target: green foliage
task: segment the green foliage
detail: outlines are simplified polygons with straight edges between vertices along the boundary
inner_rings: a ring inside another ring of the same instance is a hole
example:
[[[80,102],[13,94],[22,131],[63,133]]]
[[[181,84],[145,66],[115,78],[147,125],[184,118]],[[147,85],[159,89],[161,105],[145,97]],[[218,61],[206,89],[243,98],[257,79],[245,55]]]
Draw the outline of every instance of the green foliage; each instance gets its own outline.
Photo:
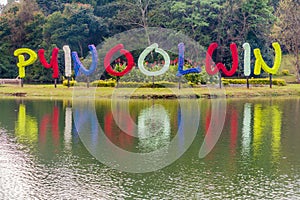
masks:
[[[191,82],[193,83],[197,83],[198,85],[200,81],[201,84],[215,84],[219,82],[219,76],[217,75],[210,76],[206,71],[204,66],[203,65],[201,73],[199,75],[197,74],[191,74],[192,77],[193,76],[198,76],[199,78],[199,82]],[[190,76],[190,75],[186,75],[189,76]]]
[[[125,82],[151,82],[153,81],[153,77],[147,76],[141,72],[138,68],[134,68],[128,74],[123,77],[121,77],[120,81]],[[177,70],[177,66],[173,65],[171,65],[169,69],[165,74],[158,76],[154,77],[154,81],[156,82],[159,81],[178,82],[179,78],[176,76]],[[160,65],[156,65],[154,66],[150,66],[146,68],[150,71],[155,71],[160,70],[162,66]]]
[[[252,48],[260,48],[267,63],[272,65],[273,51],[270,47],[270,31],[274,24],[275,19],[273,9],[278,7],[280,22],[276,25],[281,28],[287,27],[295,31],[284,31],[291,36],[297,35],[299,26],[284,23],[291,20],[288,10],[292,10],[295,15],[299,13],[296,6],[290,6],[286,10],[282,3],[277,7],[278,0],[271,2],[267,0],[234,1],[216,0],[184,0],[180,1],[170,0],[141,1],[131,0],[58,0],[54,1],[38,0],[23,0],[18,3],[11,4],[1,9],[0,20],[0,52],[1,56],[0,67],[0,78],[16,78],[18,70],[13,52],[18,48],[23,47],[30,48],[36,51],[40,48],[46,49],[46,57],[50,59],[52,48],[56,46],[62,49],[63,45],[67,44],[82,57],[86,57],[88,53],[88,45],[93,44],[97,45],[107,38],[128,29],[137,28],[160,27],[174,29],[185,34],[206,48],[213,41],[218,42],[219,47],[213,58],[215,62],[222,62],[227,66],[231,66],[231,54],[229,48],[230,42],[236,42],[240,48],[238,52],[242,52],[241,45],[246,41],[250,43]],[[32,66],[26,68],[27,82],[52,82],[51,70],[44,69],[38,62]],[[190,74],[183,77],[181,82],[193,85],[214,83],[218,82],[218,76],[209,76],[204,70],[199,74]],[[152,83],[153,79],[143,74],[136,68],[119,80],[123,82],[135,82]],[[169,71],[163,75],[154,78],[154,82],[165,81],[177,83],[180,78],[176,76],[177,70],[177,65],[171,65]],[[61,51],[59,58],[60,72],[63,76],[64,68],[64,60]],[[148,70],[158,70],[163,66],[158,63],[153,66],[148,66]],[[136,61],[140,53],[140,49],[132,52]],[[240,73],[242,70],[242,56],[240,56]],[[287,3],[292,0],[280,0]],[[148,38],[147,43],[151,43],[151,38]],[[115,70],[121,70],[117,65]],[[186,64],[186,68],[193,67]]]
[[[258,78],[254,79],[249,79],[249,83],[255,85],[266,85],[270,84],[270,80],[266,78]],[[222,79],[222,83],[225,85],[234,84],[246,84],[247,82],[247,80],[245,79]],[[284,86],[286,86],[287,85],[285,80],[281,79],[272,79],[272,81],[273,85]]]
[[[171,88],[178,87],[177,83],[170,82],[166,81],[160,81],[153,83],[134,82],[119,82],[118,85],[119,88]],[[96,81],[92,83],[92,86],[97,87],[115,87],[117,86],[117,82],[115,80],[111,79],[109,80],[102,80]]]
[[[160,82],[170,82],[178,84],[177,83],[179,82],[188,84],[192,86],[194,86],[202,84],[211,84],[218,83],[219,79],[218,75],[211,76],[207,74],[204,66],[201,73],[193,73],[185,75],[181,78],[175,75],[178,73],[178,66],[176,65],[170,65],[169,69],[165,74],[158,76],[155,77],[147,76],[141,72],[138,68],[133,68],[129,73],[122,77],[120,79],[121,83],[126,85],[127,83],[130,85],[138,86],[142,86],[144,82],[145,83],[148,83],[152,85],[153,79],[155,83]],[[162,66],[161,65],[147,66],[147,64],[145,64],[147,68],[147,70],[152,71],[156,71],[160,70]],[[125,64],[121,65],[117,64],[114,69],[119,72],[123,70],[126,66]],[[183,69],[187,69],[193,67],[192,65],[186,64]],[[117,81],[117,77],[112,76],[111,78]],[[143,83],[139,85],[135,83]]]
[[[84,56],[88,51],[87,46],[92,43],[99,43],[106,32],[107,28],[103,19],[98,17],[93,14],[94,10],[92,6],[88,4],[65,4],[63,12],[55,12],[49,16],[48,15],[46,23],[44,26],[44,32],[43,32],[46,44],[48,45],[53,44],[60,44],[58,45],[61,49],[63,45],[68,44],[73,51],[77,51],[79,54],[79,56]]]
[[[118,85],[118,87],[123,88],[138,88],[142,87],[145,83],[141,82],[120,82]]]
[[[277,39],[280,43],[284,45],[285,49],[289,52],[290,55],[293,55],[293,58],[289,59],[293,62],[294,69],[298,82],[300,82],[300,42],[299,38],[300,26],[300,1],[296,0],[280,0],[280,1],[276,15],[278,19],[276,22],[272,31],[273,33],[273,37]]]
[[[18,69],[16,65],[16,60],[12,53],[18,48],[23,47],[30,48],[36,50],[40,44],[43,40],[42,29],[45,19],[44,15],[40,12],[39,8],[35,2],[30,0],[25,0],[20,3],[11,4],[6,7],[4,13],[0,14],[0,51],[1,55],[0,68],[0,78],[14,78],[18,76]]]
[[[157,82],[153,83],[155,84],[151,83],[145,83],[140,87],[143,88],[173,88],[177,87],[177,84],[173,82],[164,81],[161,81]]]

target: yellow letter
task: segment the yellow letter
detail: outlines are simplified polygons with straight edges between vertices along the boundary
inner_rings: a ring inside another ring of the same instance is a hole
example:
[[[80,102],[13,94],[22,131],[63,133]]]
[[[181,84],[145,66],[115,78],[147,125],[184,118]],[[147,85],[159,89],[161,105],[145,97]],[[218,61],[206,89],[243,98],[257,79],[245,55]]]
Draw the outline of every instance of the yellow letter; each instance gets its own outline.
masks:
[[[262,67],[264,71],[270,74],[276,74],[280,67],[281,63],[281,59],[282,55],[281,48],[279,44],[279,43],[276,42],[272,44],[272,45],[275,50],[275,54],[274,65],[272,68],[268,67],[268,65],[267,65],[262,57],[260,50],[261,49],[256,49],[254,50],[254,54],[256,58],[254,73],[256,75],[260,75],[261,73],[261,69]]]
[[[30,65],[34,63],[37,59],[37,54],[33,50],[26,48],[19,48],[21,49],[17,49],[14,53],[15,54],[13,55],[18,57],[18,61],[17,65],[19,68],[19,78],[24,78],[25,76],[25,67]],[[29,59],[27,60],[25,60],[25,58],[23,54],[27,54],[29,55]]]

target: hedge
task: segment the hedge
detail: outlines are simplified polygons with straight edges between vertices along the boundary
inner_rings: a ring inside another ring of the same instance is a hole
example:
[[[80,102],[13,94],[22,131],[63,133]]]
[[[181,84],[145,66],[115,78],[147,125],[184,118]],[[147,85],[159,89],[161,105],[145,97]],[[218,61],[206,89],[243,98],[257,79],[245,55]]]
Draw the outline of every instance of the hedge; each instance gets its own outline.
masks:
[[[71,87],[75,85],[76,84],[78,83],[74,80],[70,80],[70,85]],[[63,80],[63,86],[68,86],[68,80]]]
[[[257,78],[253,79],[249,79],[249,83],[253,85],[268,85],[270,84],[270,80],[267,78]],[[247,80],[245,79],[224,79],[223,77],[222,82],[224,85],[235,84],[246,84],[247,82]],[[273,85],[284,86],[288,85],[284,79],[272,79],[272,81]]]
[[[158,82],[154,82],[154,84],[151,82],[146,83],[142,82],[120,82],[118,83],[118,87],[123,88],[168,88],[177,87],[178,85],[177,83],[162,81]],[[116,87],[117,83],[116,81],[111,79],[112,80],[104,80],[94,81],[92,84],[92,86],[97,87]]]
[[[282,70],[281,74],[282,72],[282,75],[286,76],[290,75],[290,74],[289,70]]]
[[[91,85],[95,87],[115,87],[116,85],[116,80],[110,79],[108,80],[100,80],[92,82]]]

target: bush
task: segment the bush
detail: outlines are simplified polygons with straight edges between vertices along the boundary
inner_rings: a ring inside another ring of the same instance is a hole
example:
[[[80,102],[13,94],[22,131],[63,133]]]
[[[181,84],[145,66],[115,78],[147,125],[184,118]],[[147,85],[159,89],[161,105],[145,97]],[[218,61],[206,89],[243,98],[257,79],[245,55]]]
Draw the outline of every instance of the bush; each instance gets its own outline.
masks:
[[[140,87],[145,88],[172,88],[177,87],[177,84],[172,82],[162,81],[158,82],[154,82],[154,86],[152,82],[146,83],[145,83]]]
[[[282,70],[282,75],[286,76],[290,75],[289,70]]]
[[[143,87],[141,86],[145,84],[146,83],[139,82],[119,82],[118,87],[123,88],[136,88]]]
[[[144,75],[138,68],[133,68],[130,72],[123,77],[122,77],[119,79],[123,82],[152,82],[152,78],[154,77]],[[179,78],[176,76],[177,70],[177,66],[171,65],[168,71],[165,74],[158,76],[157,75],[154,79],[156,82],[159,81],[178,82]],[[161,66],[153,66],[152,68],[148,68],[148,70],[153,71],[157,71],[161,69]]]
[[[172,88],[177,87],[177,83],[170,82],[166,81],[162,81],[158,82],[154,82],[154,86],[152,82],[142,83],[144,82],[120,82],[118,86],[118,87],[123,88]]]
[[[266,85],[270,84],[270,80],[267,78],[258,78],[254,79],[249,79],[249,83],[255,85]],[[245,84],[247,83],[246,79],[224,79],[223,77],[222,81],[224,85],[235,84]],[[272,81],[273,85],[284,86],[288,85],[284,79],[272,79]]]
[[[286,86],[287,84],[285,80],[281,79],[275,79],[272,81],[274,85],[282,86]]]
[[[95,87],[115,87],[116,85],[116,80],[110,79],[106,80],[100,80],[92,82],[91,85]]]
[[[76,81],[72,79],[71,81],[70,79],[70,85],[71,87],[77,84],[77,82]],[[68,80],[63,80],[63,86],[68,86]]]

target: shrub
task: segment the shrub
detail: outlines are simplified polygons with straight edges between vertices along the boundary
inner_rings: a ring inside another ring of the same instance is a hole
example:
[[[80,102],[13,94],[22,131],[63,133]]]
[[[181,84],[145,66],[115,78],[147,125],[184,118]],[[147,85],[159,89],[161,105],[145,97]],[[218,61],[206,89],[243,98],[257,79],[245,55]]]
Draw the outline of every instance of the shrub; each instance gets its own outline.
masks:
[[[285,80],[283,79],[275,79],[272,81],[274,85],[282,86],[286,86],[287,84]]]
[[[285,69],[287,70],[282,70],[282,75],[286,76],[290,75],[289,70]]]
[[[145,88],[172,88],[177,87],[177,84],[172,82],[162,81],[158,82],[154,82],[154,85],[152,82],[146,83],[145,83],[140,87]]]
[[[266,85],[270,84],[270,80],[267,78],[258,78],[254,79],[249,79],[249,83],[255,85]],[[245,84],[247,83],[246,79],[224,79],[223,77],[222,81],[224,85],[235,84]],[[285,80],[283,79],[272,79],[272,81],[273,85],[284,86],[286,86],[287,85]]]
[[[119,82],[118,87],[123,88],[137,88],[141,87],[144,83],[140,82]]]
[[[123,82],[152,82],[152,78],[154,77],[144,75],[138,68],[133,68],[130,72],[120,79]],[[159,76],[157,76],[153,79],[157,82],[158,81],[165,81],[174,82],[178,82],[179,78],[176,76],[177,70],[177,66],[171,65],[168,71],[164,74]],[[160,70],[162,66],[154,66],[150,68],[147,69],[151,71],[156,71]]]
[[[115,87],[116,85],[116,81],[112,79],[107,79],[109,80],[100,80],[92,82],[91,85],[95,87]]]
[[[222,82],[224,86],[228,86],[229,85],[229,81],[228,81],[224,79],[223,81],[222,79]]]
[[[70,85],[71,87],[77,84],[77,82],[76,81],[72,79],[71,81],[70,79]],[[63,86],[68,86],[68,80],[63,80]]]
[[[154,82],[154,84],[151,82],[144,83],[142,82],[120,82],[118,86],[118,87],[123,88],[172,88],[177,87],[177,83],[170,82],[166,81],[160,81],[158,82]]]

